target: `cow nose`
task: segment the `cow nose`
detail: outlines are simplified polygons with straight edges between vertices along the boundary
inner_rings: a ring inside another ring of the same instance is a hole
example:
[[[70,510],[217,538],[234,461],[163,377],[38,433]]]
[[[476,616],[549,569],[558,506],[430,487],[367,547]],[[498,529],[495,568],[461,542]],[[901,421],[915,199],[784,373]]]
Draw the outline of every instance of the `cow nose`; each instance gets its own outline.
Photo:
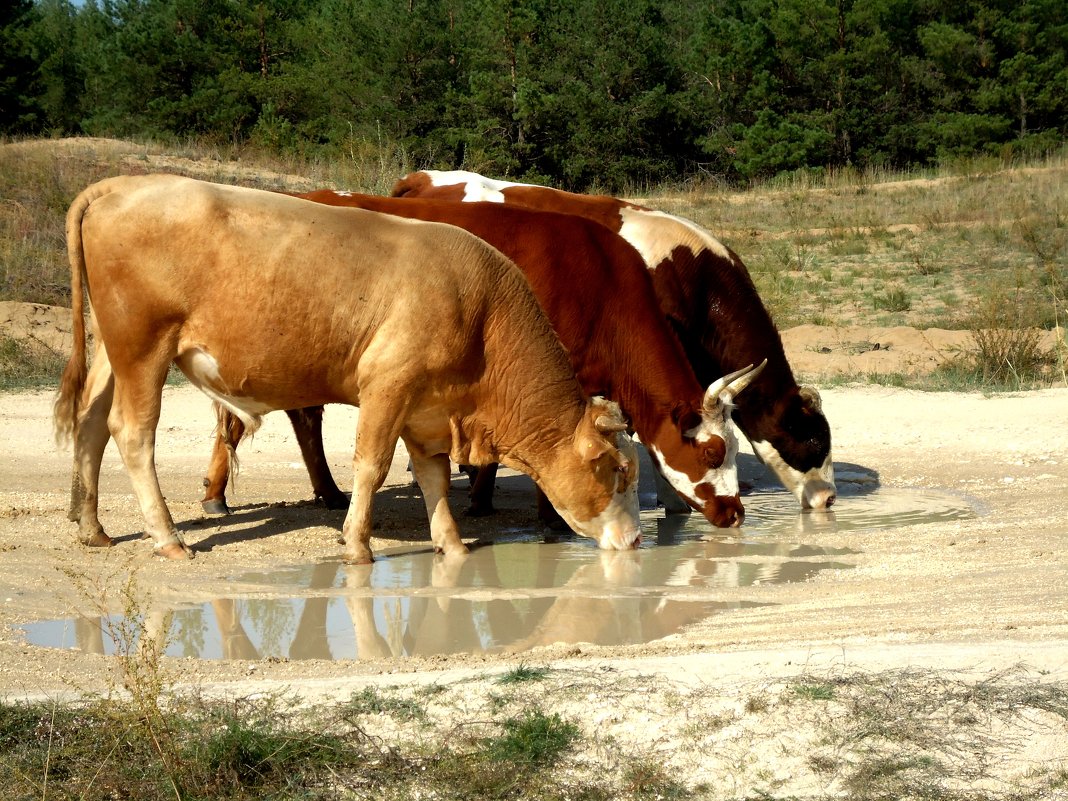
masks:
[[[804,493],[805,507],[813,509],[828,509],[834,504],[837,498],[836,490],[833,486],[826,485],[819,487],[806,489]]]
[[[603,550],[626,550],[637,548],[641,541],[641,528],[620,523],[608,523],[598,543]]]
[[[730,497],[716,496],[713,500],[706,504],[704,511],[707,519],[714,525],[720,528],[736,528],[742,525],[745,515],[744,508],[738,496]]]

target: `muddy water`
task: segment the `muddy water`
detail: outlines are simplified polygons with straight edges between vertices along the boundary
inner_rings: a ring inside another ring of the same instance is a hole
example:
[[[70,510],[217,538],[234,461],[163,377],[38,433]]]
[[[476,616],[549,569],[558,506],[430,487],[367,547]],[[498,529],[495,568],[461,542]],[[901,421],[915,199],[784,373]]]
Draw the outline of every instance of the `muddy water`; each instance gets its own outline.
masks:
[[[355,659],[472,652],[518,652],[553,643],[635,644],[660,639],[723,610],[756,605],[740,598],[736,588],[802,582],[823,571],[849,569],[857,552],[820,545],[820,535],[846,530],[867,530],[974,516],[977,508],[965,498],[945,493],[884,489],[840,481],[841,500],[832,512],[798,512],[794,499],[780,491],[749,495],[745,527],[736,531],[714,531],[698,515],[666,517],[653,511],[643,513],[643,546],[635,552],[601,552],[586,540],[564,536],[553,542],[533,531],[510,531],[493,544],[476,545],[467,557],[445,559],[428,549],[382,550],[373,566],[351,566],[332,560],[261,574],[234,575],[220,598],[192,608],[152,611],[133,627],[118,618],[44,621],[24,627],[29,644],[111,654],[123,646],[122,632],[133,630],[166,640],[169,655],[214,659]]]

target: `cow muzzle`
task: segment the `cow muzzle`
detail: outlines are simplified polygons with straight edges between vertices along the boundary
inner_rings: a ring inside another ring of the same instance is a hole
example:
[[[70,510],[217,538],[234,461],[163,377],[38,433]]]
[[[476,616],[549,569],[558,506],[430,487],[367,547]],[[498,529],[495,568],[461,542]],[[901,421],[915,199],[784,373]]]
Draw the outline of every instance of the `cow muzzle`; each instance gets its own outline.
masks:
[[[706,500],[704,506],[699,508],[707,520],[715,526],[721,528],[734,528],[742,526],[745,516],[744,507],[739,496],[712,496]]]
[[[603,550],[614,550],[619,551],[635,549],[641,544],[641,529],[637,526],[619,522],[614,522],[605,525],[602,533],[598,540],[599,547]]]
[[[806,482],[803,486],[801,494],[801,504],[804,509],[829,509],[835,502],[837,498],[836,487],[828,482],[820,480]]]

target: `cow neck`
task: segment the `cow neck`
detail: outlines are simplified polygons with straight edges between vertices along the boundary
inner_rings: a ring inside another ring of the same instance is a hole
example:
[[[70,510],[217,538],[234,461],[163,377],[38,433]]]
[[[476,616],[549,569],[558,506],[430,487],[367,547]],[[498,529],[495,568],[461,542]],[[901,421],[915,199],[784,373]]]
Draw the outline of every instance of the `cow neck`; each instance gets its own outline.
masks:
[[[696,253],[687,246],[675,247],[670,257],[655,268],[653,278],[658,300],[671,323],[701,384],[708,385],[723,375],[766,360],[767,364],[759,377],[739,398],[739,405],[734,416],[737,422],[771,411],[771,401],[797,392],[797,384],[785,355],[781,339],[744,265],[732,251],[727,259],[705,247],[698,247]]]
[[[486,325],[485,344],[488,368],[479,388],[481,398],[473,415],[473,423],[486,432],[500,461],[531,475],[535,480],[551,468],[555,452],[561,447],[570,447],[585,411],[585,401],[567,356],[526,285],[521,285],[523,303],[513,305],[507,317],[492,311]],[[492,421],[479,414],[479,408],[492,408],[495,412]]]
[[[682,347],[653,303],[638,303],[626,304],[603,304],[595,309],[583,306],[585,326],[572,330],[569,340],[563,338],[584,391],[589,395],[602,395],[619,403],[634,430],[643,441],[650,441],[680,401],[700,410],[704,391],[687,362]]]

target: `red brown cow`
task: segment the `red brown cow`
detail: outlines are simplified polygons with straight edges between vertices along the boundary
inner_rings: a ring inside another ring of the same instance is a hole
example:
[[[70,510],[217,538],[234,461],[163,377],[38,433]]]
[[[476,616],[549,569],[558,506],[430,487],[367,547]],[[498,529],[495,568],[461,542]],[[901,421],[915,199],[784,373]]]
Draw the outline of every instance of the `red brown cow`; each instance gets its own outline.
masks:
[[[601,222],[633,245],[641,254],[651,272],[659,306],[677,332],[698,379],[703,382],[767,357],[767,366],[758,380],[754,381],[734,413],[734,421],[750,441],[757,456],[768,465],[805,508],[828,508],[836,499],[830,429],[815,388],[798,386],[785,356],[780,337],[741,259],[699,226],[687,220],[605,196],[580,195],[544,187],[498,181],[464,171],[420,171],[402,178],[393,189],[394,196],[447,199],[455,201],[487,201],[574,214]]]
[[[635,454],[617,405],[601,399],[587,401],[558,340],[519,269],[484,242],[455,227],[416,222],[359,210],[334,208],[283,195],[162,175],[105,179],[80,193],[67,215],[67,235],[72,277],[74,351],[63,375],[55,410],[57,436],[75,438],[75,480],[72,505],[83,544],[110,545],[97,516],[100,462],[110,431],[122,455],[157,553],[175,559],[193,556],[176,529],[159,487],[154,464],[154,445],[164,380],[173,361],[195,385],[252,428],[265,412],[336,402],[360,406],[354,460],[354,490],[343,528],[346,562],[369,563],[372,497],[385,479],[399,437],[405,441],[423,494],[435,549],[449,554],[466,552],[447,504],[450,459],[474,465],[500,461],[534,476],[568,524],[606,548],[632,548],[639,539]],[[97,351],[87,369],[83,290],[89,294]]]
[[[500,250],[520,267],[568,352],[583,388],[617,401],[658,467],[683,498],[717,527],[739,526],[744,518],[736,471],[737,440],[730,422],[733,397],[760,371],[750,367],[715,381],[707,389],[698,383],[675,336],[655,305],[650,277],[637,251],[603,226],[575,216],[505,207],[498,204],[468,204],[388,198],[320,190],[300,196],[322,203],[367,209],[427,221],[445,222],[467,230]],[[226,454],[221,443],[217,443],[209,485],[209,499],[226,472],[220,468]]]

